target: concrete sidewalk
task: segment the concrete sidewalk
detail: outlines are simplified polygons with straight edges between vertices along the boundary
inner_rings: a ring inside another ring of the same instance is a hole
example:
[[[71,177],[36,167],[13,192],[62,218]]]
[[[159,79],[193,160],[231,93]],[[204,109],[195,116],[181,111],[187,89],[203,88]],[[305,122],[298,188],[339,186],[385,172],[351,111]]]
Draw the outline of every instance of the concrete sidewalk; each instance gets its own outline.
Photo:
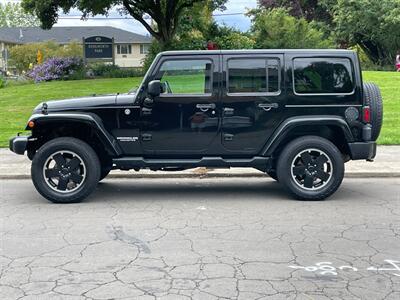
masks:
[[[400,146],[379,146],[376,159],[373,163],[365,161],[352,161],[346,164],[346,177],[400,177]],[[249,168],[215,169],[197,168],[188,170],[176,172],[169,172],[142,170],[138,172],[133,171],[122,171],[116,170],[111,172],[109,177],[114,178],[160,178],[203,177],[257,177],[266,176],[265,174],[257,170]],[[23,179],[30,178],[30,160],[25,156],[17,155],[6,149],[0,149],[0,179]]]

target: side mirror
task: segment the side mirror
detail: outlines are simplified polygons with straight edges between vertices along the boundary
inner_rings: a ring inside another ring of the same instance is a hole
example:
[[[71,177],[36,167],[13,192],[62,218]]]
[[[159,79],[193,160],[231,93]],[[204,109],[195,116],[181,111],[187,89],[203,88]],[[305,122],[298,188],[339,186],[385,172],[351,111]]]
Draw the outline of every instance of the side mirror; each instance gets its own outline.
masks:
[[[150,82],[149,81],[147,91],[150,96],[155,97],[159,96],[160,95],[162,90],[161,89],[161,84],[160,80],[154,80]]]

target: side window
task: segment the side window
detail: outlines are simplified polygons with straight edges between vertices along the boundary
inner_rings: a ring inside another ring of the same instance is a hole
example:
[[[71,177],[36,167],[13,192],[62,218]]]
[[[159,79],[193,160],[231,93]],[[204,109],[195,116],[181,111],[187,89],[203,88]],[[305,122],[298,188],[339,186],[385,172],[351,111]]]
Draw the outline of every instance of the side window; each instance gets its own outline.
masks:
[[[278,59],[268,59],[261,58],[257,59],[232,59],[228,60],[228,94],[245,93],[261,93],[265,94],[270,93],[279,93],[280,89],[280,64]]]
[[[122,45],[117,45],[117,54],[131,54],[132,52],[132,46],[127,44],[120,44]]]
[[[147,54],[149,53],[150,45],[148,44],[140,44],[140,54]]]
[[[163,85],[164,94],[195,94],[199,95],[210,94],[212,93],[212,81],[213,65],[211,61],[207,60],[170,60],[164,62],[157,73],[156,79],[160,80]]]
[[[299,58],[294,60],[293,67],[294,69],[293,73],[294,87],[295,92],[301,94],[343,94],[352,93],[354,89],[354,85],[352,73],[352,69],[351,60],[344,58]]]

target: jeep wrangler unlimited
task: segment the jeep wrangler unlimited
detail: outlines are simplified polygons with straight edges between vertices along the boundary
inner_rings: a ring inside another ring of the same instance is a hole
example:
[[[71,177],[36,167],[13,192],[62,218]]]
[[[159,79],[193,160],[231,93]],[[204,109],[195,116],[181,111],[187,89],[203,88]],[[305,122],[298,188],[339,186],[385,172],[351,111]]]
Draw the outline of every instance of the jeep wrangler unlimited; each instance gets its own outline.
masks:
[[[97,183],[104,178],[114,169],[126,170],[147,168],[151,170],[179,170],[198,167],[227,168],[234,167],[253,167],[266,173],[279,182],[297,199],[312,200],[323,200],[337,190],[344,176],[344,163],[350,160],[373,160],[376,154],[376,143],[382,124],[382,100],[379,89],[375,85],[363,82],[357,53],[345,50],[242,50],[238,51],[187,51],[163,52],[157,56],[137,91],[130,93],[45,102],[35,108],[25,128],[31,131],[31,136],[17,136],[10,140],[10,149],[19,154],[27,153],[32,162],[31,174],[34,185],[41,195],[53,202],[66,203],[81,201],[95,190]]]

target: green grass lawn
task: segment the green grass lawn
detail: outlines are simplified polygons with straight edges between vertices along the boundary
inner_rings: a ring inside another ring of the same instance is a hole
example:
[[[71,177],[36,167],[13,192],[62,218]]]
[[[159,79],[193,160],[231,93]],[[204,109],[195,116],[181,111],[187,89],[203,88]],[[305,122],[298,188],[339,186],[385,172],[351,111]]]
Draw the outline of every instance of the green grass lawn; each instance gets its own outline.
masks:
[[[25,85],[19,86],[10,86],[0,90],[0,147],[7,147],[9,138],[18,132],[23,130],[30,115],[34,107],[41,102],[56,99],[63,99],[72,97],[85,96],[95,93],[100,94],[114,93],[118,92],[123,93],[140,84],[141,78],[126,78],[124,79],[106,79],[75,81],[64,81]],[[364,72],[364,81],[374,82],[378,84],[381,88],[384,100],[384,124],[379,141],[380,144],[400,144],[400,73],[388,72]]]
[[[384,120],[382,130],[378,142],[380,144],[400,144],[400,72],[385,72],[367,71],[363,73],[363,82],[374,82],[380,87],[383,99],[384,107]]]
[[[63,99],[73,97],[86,96],[94,93],[98,94],[119,93],[127,92],[132,88],[136,87],[141,83],[141,78],[125,78],[121,79],[104,79],[92,80],[70,81],[62,81],[16,86],[11,86],[0,90],[0,147],[8,147],[8,139],[24,129],[28,119],[31,114],[34,107],[41,102],[53,99]]]

